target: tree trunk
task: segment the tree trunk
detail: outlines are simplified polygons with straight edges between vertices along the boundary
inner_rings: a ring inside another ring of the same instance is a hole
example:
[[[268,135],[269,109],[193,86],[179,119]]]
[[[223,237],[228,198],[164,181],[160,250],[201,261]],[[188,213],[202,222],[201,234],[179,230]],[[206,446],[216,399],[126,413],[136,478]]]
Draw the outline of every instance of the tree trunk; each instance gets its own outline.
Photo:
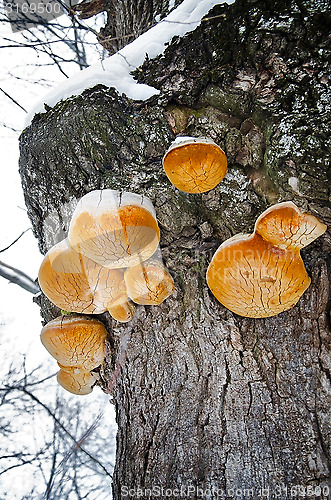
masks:
[[[57,105],[45,114],[36,116],[31,126],[22,133],[20,167],[28,212],[43,252],[66,235],[75,200],[93,189],[112,188],[146,194],[154,204],[162,234],[161,244],[164,261],[175,281],[175,293],[160,306],[138,306],[134,320],[124,326],[103,314],[114,349],[107,357],[103,372],[103,388],[107,387],[122,343],[130,335],[126,359],[113,392],[118,424],[117,451],[113,490],[115,499],[126,499],[129,487],[132,499],[141,497],[140,489],[153,489],[150,498],[157,498],[160,487],[167,498],[176,498],[178,492],[190,499],[201,498],[202,490],[208,498],[240,499],[265,497],[285,499],[295,497],[326,499],[330,457],[329,439],[330,381],[328,354],[328,335],[330,328],[330,236],[327,232],[301,253],[312,283],[295,307],[275,317],[254,320],[235,315],[222,306],[209,292],[205,278],[206,268],[220,242],[239,232],[250,233],[259,214],[268,206],[279,201],[290,200],[327,223],[331,222],[329,174],[327,164],[327,4],[322,1],[289,1],[237,0],[236,4],[215,7],[197,30],[170,45],[163,57],[145,63],[138,78],[160,89],[160,95],[141,104],[100,86]],[[216,188],[205,194],[186,195],[171,186],[162,169],[161,158],[176,134],[210,137],[224,149],[229,161],[228,174]],[[48,320],[57,312],[43,305],[44,316]]]
[[[105,27],[100,30],[99,42],[106,48],[111,55],[132,41],[145,31],[149,29],[152,25],[156,24],[156,20],[165,17],[169,12],[170,0],[103,0],[104,9],[107,13],[107,23]],[[172,3],[176,6],[180,4],[183,0],[176,0]]]

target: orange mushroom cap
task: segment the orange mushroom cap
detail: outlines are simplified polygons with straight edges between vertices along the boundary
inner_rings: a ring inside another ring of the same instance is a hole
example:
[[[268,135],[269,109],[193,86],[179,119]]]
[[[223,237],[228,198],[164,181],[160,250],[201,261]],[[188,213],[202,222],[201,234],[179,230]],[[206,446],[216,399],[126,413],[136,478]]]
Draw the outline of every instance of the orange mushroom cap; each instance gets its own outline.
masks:
[[[105,355],[105,340],[107,336],[107,332],[105,326],[100,321],[84,317],[62,316],[51,321],[42,329],[41,336],[41,342],[51,355],[57,360],[59,364],[65,367],[77,367],[87,371],[97,367],[103,362]]]
[[[270,207],[260,215],[255,224],[255,232],[261,235],[268,242],[280,248],[289,250],[300,249],[308,245],[326,231],[327,226],[310,214],[301,212],[299,208],[292,202],[283,202]]]
[[[69,392],[70,392],[76,395],[86,395],[92,392],[94,384],[96,380],[96,376],[88,371],[82,371],[78,373],[74,373],[61,369],[57,375],[57,380],[60,385]]]
[[[92,260],[85,257],[70,247],[67,238],[51,248],[44,258],[40,268],[38,277],[41,289],[50,300],[61,309],[72,312],[91,314],[98,314],[104,312],[111,306],[117,306],[126,303],[128,299],[124,279],[124,271],[120,269],[110,269],[102,267]]]
[[[74,374],[78,374],[82,372],[86,372],[87,370],[81,367],[75,366],[65,366],[58,362],[57,363],[60,369],[69,373]]]
[[[250,235],[238,235],[224,242],[218,249],[212,259],[207,271],[207,284],[214,295],[222,304],[235,313],[245,317],[262,318],[276,315],[293,307],[310,284],[310,279],[305,269],[299,250],[305,240],[310,242],[313,234],[317,237],[325,231],[326,227],[311,215],[301,213],[297,207],[286,203],[272,206],[258,218],[254,233]],[[299,227],[290,235],[294,226],[293,221],[299,212],[304,228]],[[277,231],[280,235],[280,242],[277,246]],[[292,216],[288,217],[290,209]]]
[[[83,255],[108,268],[120,268],[135,265],[142,260],[148,259],[155,251],[158,245],[160,237],[160,231],[155,216],[154,208],[148,199],[132,193],[123,193],[107,189],[102,191],[93,191],[81,198],[74,212],[69,229],[69,244]]]
[[[173,142],[163,158],[163,167],[167,176],[172,184],[180,190],[189,193],[202,193],[212,189],[225,177],[227,170],[227,160],[224,151],[210,139],[203,138],[179,137]]]
[[[123,304],[109,306],[108,311],[112,317],[116,320],[120,322],[126,322],[130,321],[133,317],[135,311],[135,307],[133,303],[129,300],[128,301],[121,303]]]
[[[174,292],[174,283],[172,278],[161,262],[150,260],[148,261],[142,262],[138,265],[127,269],[124,273],[128,294],[135,303],[143,305],[156,305],[160,304],[169,296]]]

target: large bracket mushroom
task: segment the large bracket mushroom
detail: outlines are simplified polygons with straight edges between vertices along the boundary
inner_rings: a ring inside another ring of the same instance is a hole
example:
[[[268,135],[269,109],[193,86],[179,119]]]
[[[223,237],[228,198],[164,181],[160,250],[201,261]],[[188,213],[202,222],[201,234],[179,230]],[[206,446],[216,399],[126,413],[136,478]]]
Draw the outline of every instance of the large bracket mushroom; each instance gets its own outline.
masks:
[[[326,225],[310,214],[302,213],[296,205],[291,202],[284,202],[271,207],[261,214],[256,222],[253,234],[239,234],[223,242],[214,255],[207,271],[207,284],[214,295],[224,306],[239,315],[247,317],[258,318],[274,316],[293,307],[311,283],[300,254],[300,249],[308,245],[326,231]]]

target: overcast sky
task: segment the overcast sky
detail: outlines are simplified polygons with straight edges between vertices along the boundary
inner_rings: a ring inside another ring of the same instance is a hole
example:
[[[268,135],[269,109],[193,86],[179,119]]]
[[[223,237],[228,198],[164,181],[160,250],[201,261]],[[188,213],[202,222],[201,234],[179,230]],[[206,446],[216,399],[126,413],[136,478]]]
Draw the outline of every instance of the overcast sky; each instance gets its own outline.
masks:
[[[42,326],[39,308],[33,301],[32,294],[0,277],[0,379],[3,380],[10,366],[20,363],[25,355],[27,372],[41,365],[51,374],[57,372],[57,364],[41,344],[40,333]],[[19,149],[18,144],[19,133],[23,127],[26,113],[0,91],[0,138],[1,160],[0,209],[1,217],[0,250],[11,244],[22,232],[31,227],[26,211],[18,170]],[[28,111],[42,95],[46,94],[54,86],[67,78],[54,66],[49,66],[49,60],[37,54],[34,49],[14,47],[0,49],[0,87]],[[37,277],[39,267],[43,258],[38,249],[37,241],[29,229],[20,240],[7,251],[0,253],[0,260],[23,271],[33,279]],[[83,397],[75,396],[61,389],[63,398],[69,402],[78,397],[85,404],[87,418],[92,418],[92,407],[97,414],[101,407],[104,416],[95,432],[105,435],[111,451],[112,441],[110,437],[115,430],[115,418],[113,405],[109,405],[109,397],[96,388],[91,395]],[[1,477],[1,498],[5,498],[5,492],[10,491],[9,499],[20,498],[29,490],[29,482],[34,481],[30,468],[15,469]],[[41,414],[42,421],[31,420],[31,416],[26,415],[26,427],[21,421],[18,425],[23,431],[17,435],[20,450],[25,445],[24,440],[28,439],[33,440],[35,431],[39,436],[47,415]],[[22,41],[21,33],[12,34],[8,28],[0,25],[0,37],[2,46],[6,44],[5,38],[10,38],[15,42]],[[47,397],[50,405],[54,405],[57,384],[54,377],[53,381],[54,393],[50,392]],[[67,69],[69,75],[79,71],[77,64]],[[99,55],[96,51],[94,62],[99,59]],[[114,457],[109,456],[109,460],[113,461]],[[9,411],[7,406],[4,411]]]

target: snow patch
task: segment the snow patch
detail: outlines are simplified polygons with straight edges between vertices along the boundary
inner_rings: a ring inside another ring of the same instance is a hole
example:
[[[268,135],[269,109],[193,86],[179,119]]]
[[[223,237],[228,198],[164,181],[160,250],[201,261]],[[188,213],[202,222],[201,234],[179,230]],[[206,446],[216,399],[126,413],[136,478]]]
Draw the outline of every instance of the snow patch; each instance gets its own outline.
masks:
[[[201,22],[202,17],[206,15],[213,7],[221,2],[218,0],[186,0],[161,21],[111,57],[79,72],[55,88],[35,104],[26,117],[24,127],[29,126],[35,113],[45,113],[45,104],[52,107],[61,100],[81,94],[85,90],[100,84],[110,87],[115,87],[119,93],[124,93],[129,97],[136,100],[145,100],[160,92],[153,87],[143,84],[138,84],[133,78],[130,72],[142,65],[147,55],[151,59],[156,57],[163,52],[174,36],[182,36],[194,30]],[[221,3],[233,4],[235,0],[227,0]]]
[[[283,150],[283,154],[299,154],[302,148],[301,145],[293,135],[292,126],[291,124],[285,121],[281,121],[278,127],[279,132],[282,134],[279,140],[279,145]]]
[[[291,177],[288,179],[288,183],[292,189],[295,193],[300,194],[299,187],[299,179],[296,177]]]
[[[79,200],[72,217],[71,224],[73,226],[76,219],[84,212],[88,212],[92,217],[97,217],[110,210],[131,205],[144,208],[146,210],[155,218],[156,218],[155,210],[150,200],[146,197],[134,193],[108,189],[102,190],[95,190],[88,193]]]

